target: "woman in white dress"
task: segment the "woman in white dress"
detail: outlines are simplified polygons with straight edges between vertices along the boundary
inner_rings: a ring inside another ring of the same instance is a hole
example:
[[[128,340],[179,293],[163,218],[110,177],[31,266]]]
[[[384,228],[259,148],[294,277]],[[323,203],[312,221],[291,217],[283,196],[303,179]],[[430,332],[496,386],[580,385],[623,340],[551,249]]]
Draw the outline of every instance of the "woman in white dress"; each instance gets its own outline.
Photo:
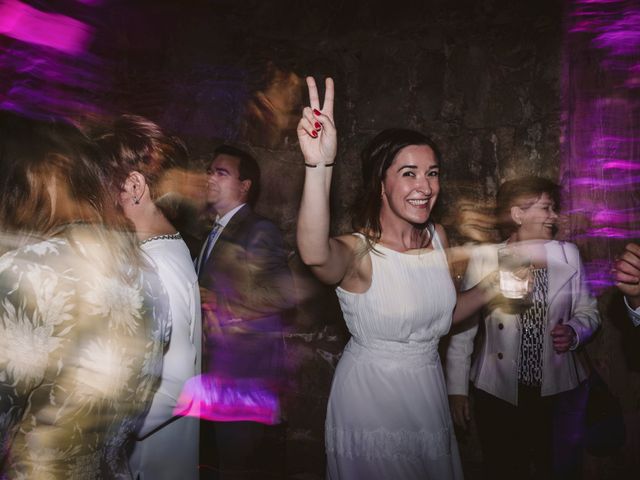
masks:
[[[199,419],[189,416],[175,416],[174,411],[185,382],[201,372],[201,321],[200,298],[196,274],[186,244],[156,203],[161,196],[158,187],[166,172],[185,161],[186,151],[178,141],[165,135],[157,124],[141,117],[125,114],[115,122],[110,132],[100,136],[97,141],[108,156],[107,168],[113,189],[126,216],[134,225],[141,249],[151,258],[168,293],[172,322],[171,342],[165,354],[161,382],[130,458],[130,466],[134,479],[198,479]]]
[[[356,234],[329,237],[329,191],[337,144],[333,113],[333,81],[327,78],[325,100],[321,110],[315,80],[307,78],[311,106],[304,109],[297,131],[305,162],[305,182],[299,216],[297,238],[301,257],[321,281],[335,285],[346,323],[352,335],[335,372],[329,401],[326,424],[327,477],[331,479],[462,479],[462,471],[447,402],[447,394],[437,350],[439,339],[448,332],[452,321],[465,318],[482,305],[489,295],[485,283],[465,294],[456,307],[456,293],[450,277],[445,251],[447,240],[443,228],[430,222],[429,217],[438,195],[440,155],[433,142],[418,132],[399,129],[385,130],[373,139],[362,155],[364,190],[359,214],[355,219]]]

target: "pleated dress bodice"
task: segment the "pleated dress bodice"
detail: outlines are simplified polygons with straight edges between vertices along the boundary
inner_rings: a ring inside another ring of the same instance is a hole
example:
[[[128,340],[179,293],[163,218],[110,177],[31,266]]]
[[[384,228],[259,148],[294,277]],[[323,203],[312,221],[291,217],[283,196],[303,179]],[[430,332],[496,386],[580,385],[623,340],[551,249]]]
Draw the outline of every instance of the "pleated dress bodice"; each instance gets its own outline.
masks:
[[[436,233],[433,241],[434,249],[405,253],[398,252],[379,244],[375,246],[375,251],[369,253],[372,264],[372,278],[370,288],[365,293],[352,293],[338,287],[337,293],[345,321],[354,341],[363,347],[392,351],[436,351],[439,339],[449,331],[456,295],[450,276],[446,256]]]

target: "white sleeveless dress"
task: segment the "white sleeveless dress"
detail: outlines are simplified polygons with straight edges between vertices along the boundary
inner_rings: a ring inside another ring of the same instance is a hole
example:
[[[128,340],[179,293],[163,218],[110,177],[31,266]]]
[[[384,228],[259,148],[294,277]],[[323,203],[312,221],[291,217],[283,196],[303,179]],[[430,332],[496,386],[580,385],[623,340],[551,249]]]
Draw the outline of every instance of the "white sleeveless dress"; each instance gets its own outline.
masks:
[[[345,349],[334,376],[329,401],[326,424],[327,478],[333,480],[397,480],[426,479],[443,480],[463,478],[457,445],[451,420],[445,383],[437,349],[440,338],[449,331],[456,296],[441,243],[436,233],[433,240],[434,250],[416,254],[403,254],[379,245],[369,254],[372,262],[372,282],[367,292],[360,294],[352,293],[338,287],[337,292],[343,314],[352,337]]]

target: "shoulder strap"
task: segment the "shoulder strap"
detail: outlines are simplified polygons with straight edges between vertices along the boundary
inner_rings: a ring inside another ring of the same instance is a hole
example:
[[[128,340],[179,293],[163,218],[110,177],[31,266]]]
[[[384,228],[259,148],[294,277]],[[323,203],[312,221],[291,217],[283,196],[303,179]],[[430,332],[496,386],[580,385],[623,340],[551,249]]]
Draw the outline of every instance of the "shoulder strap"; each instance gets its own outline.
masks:
[[[430,222],[427,226],[426,228],[432,238],[433,246],[434,244],[434,249],[441,250],[443,250],[443,246],[437,232],[434,224]]]

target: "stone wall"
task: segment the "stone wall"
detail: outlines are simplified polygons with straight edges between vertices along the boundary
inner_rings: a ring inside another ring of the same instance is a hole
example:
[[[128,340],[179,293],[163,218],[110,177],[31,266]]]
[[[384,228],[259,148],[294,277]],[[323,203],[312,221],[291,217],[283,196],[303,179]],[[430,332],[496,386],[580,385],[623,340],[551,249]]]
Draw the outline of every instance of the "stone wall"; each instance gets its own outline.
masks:
[[[280,225],[293,252],[295,244],[295,224],[304,171],[294,129],[306,95],[303,88],[305,75],[334,76],[337,90],[335,114],[339,135],[339,150],[332,194],[332,231],[337,234],[350,231],[349,210],[359,189],[359,150],[376,132],[387,127],[407,127],[430,133],[444,152],[442,192],[438,214],[456,240],[466,237],[455,229],[463,205],[486,206],[503,180],[526,174],[540,174],[557,180],[560,167],[560,88],[562,24],[562,1],[478,0],[288,2],[281,0],[190,1],[188,7],[179,2],[118,2],[106,13],[105,22],[111,30],[102,37],[115,66],[110,104],[117,109],[147,115],[187,140],[195,157],[207,154],[217,142],[228,141],[249,145],[261,162],[264,184],[258,210]],[[313,279],[294,254],[292,262],[299,288],[298,322],[286,339],[291,371],[287,410],[289,419],[287,469],[291,478],[321,478],[324,464],[323,425],[327,397],[333,370],[348,336],[333,292]],[[615,387],[625,395],[625,407],[631,422],[638,423],[640,389],[636,373],[631,379],[619,348],[620,334],[606,326],[594,345],[598,359],[609,363],[608,371],[629,381],[625,388],[617,378]],[[474,433],[461,439],[468,478],[476,478],[481,459]],[[592,478],[624,478],[605,474],[612,461],[588,460]],[[626,449],[624,468],[637,459],[637,426],[634,431],[635,452]],[[610,294],[601,298],[604,311],[617,302]]]

